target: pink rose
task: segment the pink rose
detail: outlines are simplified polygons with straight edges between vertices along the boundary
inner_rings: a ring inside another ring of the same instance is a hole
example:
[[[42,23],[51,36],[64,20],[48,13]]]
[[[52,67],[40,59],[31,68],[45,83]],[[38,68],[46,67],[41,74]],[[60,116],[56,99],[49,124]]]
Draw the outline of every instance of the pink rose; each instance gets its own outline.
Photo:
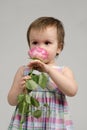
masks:
[[[44,62],[47,62],[48,56],[48,52],[44,49],[39,47],[35,47],[33,48],[28,51],[28,55],[33,59],[38,59]]]

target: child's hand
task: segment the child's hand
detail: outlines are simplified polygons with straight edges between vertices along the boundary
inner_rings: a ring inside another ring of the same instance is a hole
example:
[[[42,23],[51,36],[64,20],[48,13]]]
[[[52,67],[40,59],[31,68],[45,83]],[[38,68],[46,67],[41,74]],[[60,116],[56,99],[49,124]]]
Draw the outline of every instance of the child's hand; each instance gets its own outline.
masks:
[[[25,81],[32,78],[28,75],[27,76],[23,76],[19,81],[19,87],[23,92],[26,88],[25,83],[27,82]]]
[[[44,63],[39,60],[32,60],[28,65],[28,66],[30,69],[34,69],[39,71],[42,72],[46,72],[47,74],[48,70],[48,65]]]
[[[24,93],[25,89],[26,91],[26,85],[25,87],[26,80],[30,79],[32,77],[28,76],[23,76],[24,72],[23,74],[24,70],[24,67],[23,66],[19,68],[15,75],[13,83],[11,88],[8,94],[8,101],[10,105],[17,105],[18,103],[18,95]]]

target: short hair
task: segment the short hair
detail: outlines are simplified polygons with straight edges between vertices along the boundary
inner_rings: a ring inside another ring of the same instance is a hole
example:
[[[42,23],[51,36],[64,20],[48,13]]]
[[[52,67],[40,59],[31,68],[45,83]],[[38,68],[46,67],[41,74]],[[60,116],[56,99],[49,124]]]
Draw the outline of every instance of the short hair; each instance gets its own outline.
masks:
[[[41,30],[42,29],[46,29],[46,28],[51,26],[56,27],[57,31],[58,46],[62,49],[60,50],[62,50],[64,46],[64,41],[65,33],[63,23],[59,20],[53,17],[40,17],[38,18],[31,23],[27,31],[27,40],[30,47],[30,39],[29,38],[31,29]]]

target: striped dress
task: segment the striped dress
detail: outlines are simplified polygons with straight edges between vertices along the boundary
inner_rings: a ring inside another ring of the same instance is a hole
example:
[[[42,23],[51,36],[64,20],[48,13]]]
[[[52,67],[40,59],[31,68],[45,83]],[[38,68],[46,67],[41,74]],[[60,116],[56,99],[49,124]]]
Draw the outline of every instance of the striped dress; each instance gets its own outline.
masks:
[[[60,90],[59,92],[58,85],[57,87],[49,76],[49,80],[47,85],[45,89],[40,89],[42,88],[38,86],[38,89],[36,90],[31,92],[31,95],[37,99],[38,99],[39,102],[41,106],[42,106],[47,103],[49,105],[50,109],[50,114],[49,116],[49,111],[47,107],[41,107],[42,111],[42,116],[39,118],[38,119],[34,117],[30,116],[26,116],[26,120],[23,124],[22,126],[22,130],[73,130],[73,125],[70,114],[67,101],[66,98],[66,97]],[[21,116],[18,112],[18,108],[16,107],[12,117],[9,125],[8,130],[19,130],[20,118]],[[57,71],[61,72],[62,68],[63,67],[56,67],[54,68],[58,70]],[[26,68],[24,74],[26,75],[28,74],[28,70]],[[32,110],[33,112],[33,108],[31,108]]]

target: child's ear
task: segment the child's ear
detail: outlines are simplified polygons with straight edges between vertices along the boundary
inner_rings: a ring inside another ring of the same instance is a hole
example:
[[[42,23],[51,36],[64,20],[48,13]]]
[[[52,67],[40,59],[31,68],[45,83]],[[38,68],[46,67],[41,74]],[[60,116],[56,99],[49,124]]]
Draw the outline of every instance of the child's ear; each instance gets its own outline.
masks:
[[[61,51],[61,48],[58,47],[56,54],[57,55],[59,55]]]
[[[62,43],[59,43],[58,46],[57,53],[55,54],[59,55],[63,48]]]

